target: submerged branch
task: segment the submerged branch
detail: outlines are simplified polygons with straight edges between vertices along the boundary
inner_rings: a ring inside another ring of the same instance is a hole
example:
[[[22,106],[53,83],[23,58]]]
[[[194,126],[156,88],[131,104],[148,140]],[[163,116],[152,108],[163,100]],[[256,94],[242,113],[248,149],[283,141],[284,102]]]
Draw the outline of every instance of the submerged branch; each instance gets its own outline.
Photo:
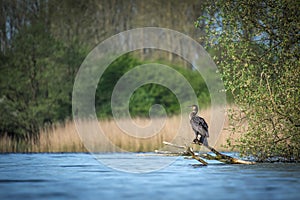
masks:
[[[195,154],[192,148],[190,147],[179,145],[163,141],[164,144],[170,146],[182,149],[186,149],[187,150],[183,153],[186,154],[191,155],[193,159],[194,159],[200,162],[205,166],[209,165],[208,164],[208,163]]]
[[[167,145],[182,149],[186,149],[186,152],[192,156],[192,157],[200,162],[205,165],[209,164],[200,158],[201,157],[210,160],[217,160],[224,163],[231,164],[246,164],[248,165],[255,164],[255,162],[247,161],[238,159],[221,153],[216,150],[212,147],[208,145],[203,145],[216,155],[217,156],[212,156],[208,154],[202,154],[198,156],[197,157],[191,147],[174,144],[167,142],[162,142],[166,145]]]

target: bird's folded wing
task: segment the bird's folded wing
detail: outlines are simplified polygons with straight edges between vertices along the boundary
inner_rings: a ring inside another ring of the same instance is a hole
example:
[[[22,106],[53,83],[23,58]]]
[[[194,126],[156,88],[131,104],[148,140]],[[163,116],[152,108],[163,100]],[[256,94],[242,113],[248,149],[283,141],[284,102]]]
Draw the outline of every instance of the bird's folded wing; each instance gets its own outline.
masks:
[[[194,130],[198,132],[202,135],[207,137],[209,136],[208,131],[208,126],[204,119],[198,116],[191,118],[191,125]]]

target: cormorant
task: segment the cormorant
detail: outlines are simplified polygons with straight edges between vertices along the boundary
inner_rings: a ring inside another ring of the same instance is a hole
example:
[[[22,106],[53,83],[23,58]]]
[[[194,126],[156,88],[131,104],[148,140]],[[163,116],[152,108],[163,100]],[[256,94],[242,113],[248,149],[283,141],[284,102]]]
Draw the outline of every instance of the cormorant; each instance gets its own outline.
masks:
[[[189,115],[190,123],[192,128],[195,133],[196,138],[193,141],[193,143],[208,145],[207,138],[208,136],[209,138],[208,127],[208,126],[204,119],[201,117],[197,116],[198,110],[198,109],[197,105],[191,105],[192,111]]]

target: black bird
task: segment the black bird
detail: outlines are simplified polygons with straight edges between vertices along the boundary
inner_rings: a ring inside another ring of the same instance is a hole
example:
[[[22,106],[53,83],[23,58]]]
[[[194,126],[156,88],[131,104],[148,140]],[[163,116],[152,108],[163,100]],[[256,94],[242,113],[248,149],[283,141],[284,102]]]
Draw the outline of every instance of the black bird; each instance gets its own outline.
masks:
[[[191,108],[192,108],[192,112],[189,115],[190,123],[192,128],[195,133],[196,138],[193,141],[194,143],[208,145],[207,138],[208,136],[209,138],[208,127],[208,126],[204,119],[201,117],[197,116],[198,111],[198,107],[196,105],[192,105]]]

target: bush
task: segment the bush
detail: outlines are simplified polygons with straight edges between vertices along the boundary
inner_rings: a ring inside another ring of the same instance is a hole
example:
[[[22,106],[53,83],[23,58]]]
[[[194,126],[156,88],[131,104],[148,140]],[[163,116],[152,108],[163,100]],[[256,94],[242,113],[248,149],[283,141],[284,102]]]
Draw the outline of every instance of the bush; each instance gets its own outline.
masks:
[[[298,10],[299,4],[294,1],[286,1],[282,0],[274,2],[248,1],[232,1],[222,0],[207,8],[207,15],[197,21],[196,25],[206,27],[207,35],[203,40],[209,48],[214,49],[216,62],[220,69],[226,89],[232,93],[236,104],[240,106],[240,114],[231,116],[234,131],[239,130],[240,126],[247,127],[245,132],[235,146],[242,154],[254,156],[258,161],[267,161],[273,158],[288,161],[299,160],[300,156],[300,100],[300,84],[299,79],[300,75],[299,46],[299,17]]]

